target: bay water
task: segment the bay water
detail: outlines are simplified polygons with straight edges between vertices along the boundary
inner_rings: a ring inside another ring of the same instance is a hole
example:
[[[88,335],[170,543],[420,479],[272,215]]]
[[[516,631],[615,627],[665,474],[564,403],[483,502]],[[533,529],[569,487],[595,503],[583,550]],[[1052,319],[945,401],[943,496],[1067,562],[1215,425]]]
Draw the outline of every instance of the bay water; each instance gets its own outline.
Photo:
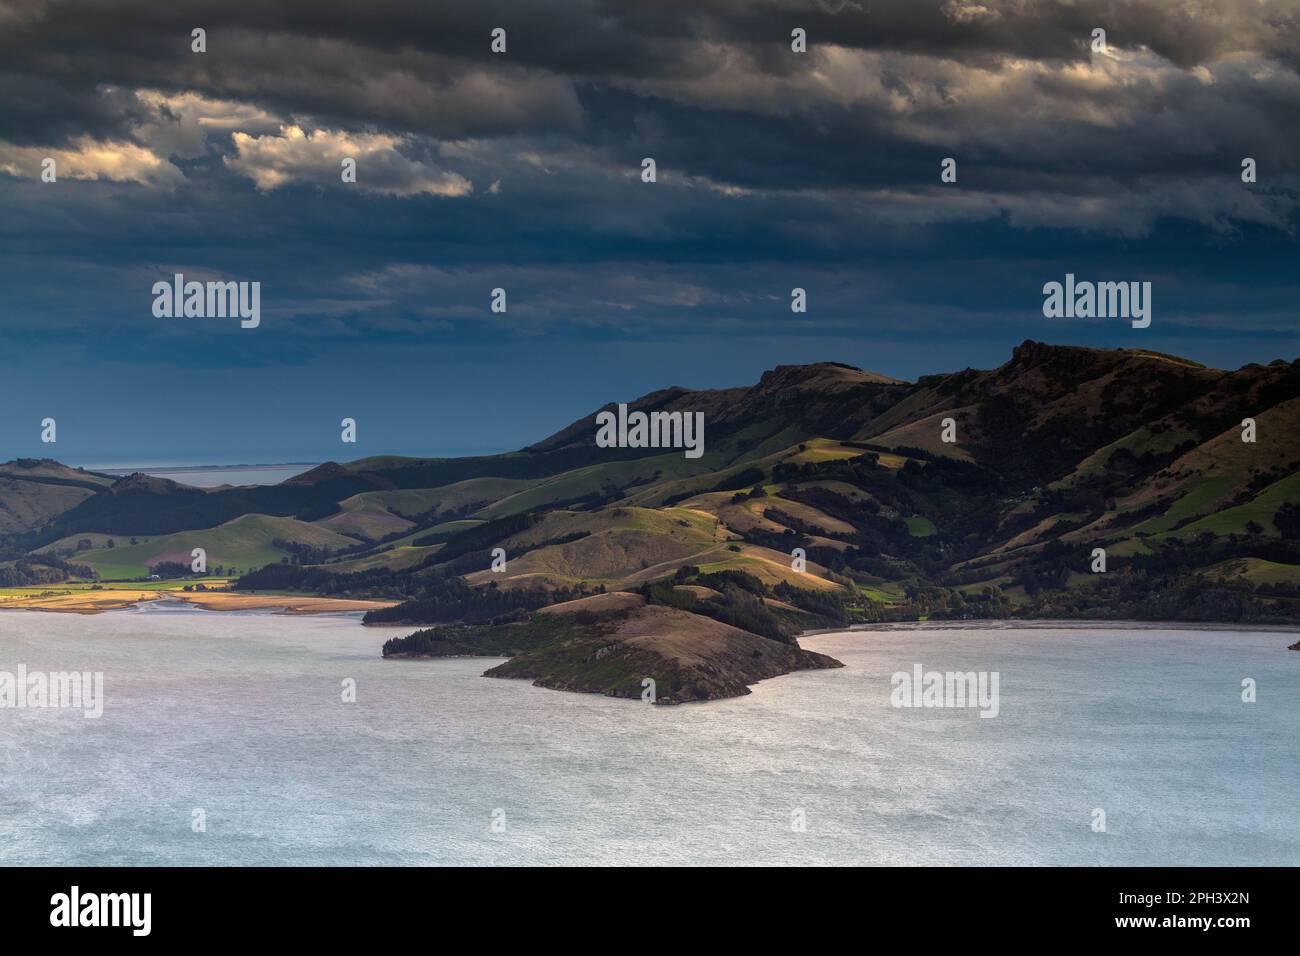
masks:
[[[964,864],[1299,865],[1300,857],[1300,653],[1285,649],[1297,636],[1274,631],[1136,626],[911,627],[807,636],[802,644],[845,662],[844,669],[802,672],[762,682],[743,698],[672,707],[555,691],[480,676],[495,659],[382,660],[382,642],[406,630],[362,628],[357,617],[215,612],[164,603],[91,616],[0,611],[0,671],[103,671],[105,712],[96,720],[71,709],[0,709],[0,864],[183,865],[514,864]],[[998,715],[983,719],[975,708],[892,707],[893,676],[926,670],[998,673]],[[1254,681],[1256,701],[1242,701],[1244,679]]]

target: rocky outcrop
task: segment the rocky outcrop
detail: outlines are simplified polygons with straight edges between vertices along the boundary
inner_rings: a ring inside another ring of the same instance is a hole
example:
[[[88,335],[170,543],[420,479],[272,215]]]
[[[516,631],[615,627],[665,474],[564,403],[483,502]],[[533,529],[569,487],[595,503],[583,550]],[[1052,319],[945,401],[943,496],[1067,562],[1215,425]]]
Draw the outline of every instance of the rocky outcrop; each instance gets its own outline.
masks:
[[[728,698],[749,694],[751,683],[801,670],[843,667],[838,660],[800,648],[797,644],[768,639],[697,614],[659,605],[647,605],[623,614],[612,628],[599,634],[563,642],[520,655],[486,672],[487,677],[530,679],[536,686],[636,699],[648,699],[657,705]]]
[[[698,614],[666,606],[647,604],[639,594],[608,595],[569,602],[537,612],[529,622],[488,626],[436,628],[386,642],[385,658],[457,656],[507,656],[511,659],[484,672],[487,677],[531,680],[535,686],[668,704],[729,698],[748,694],[752,683],[800,670],[843,667],[834,658],[801,649],[797,643],[769,639]]]

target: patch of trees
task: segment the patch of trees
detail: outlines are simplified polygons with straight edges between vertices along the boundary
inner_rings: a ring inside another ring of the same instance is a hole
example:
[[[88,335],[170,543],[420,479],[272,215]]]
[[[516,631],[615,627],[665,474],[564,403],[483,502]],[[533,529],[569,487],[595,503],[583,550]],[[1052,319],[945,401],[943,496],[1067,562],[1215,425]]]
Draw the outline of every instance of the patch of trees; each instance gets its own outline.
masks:
[[[1219,538],[1209,532],[1204,532],[1190,540],[1173,538],[1164,540],[1153,553],[1139,553],[1123,559],[1124,565],[1154,575],[1165,575],[1189,572],[1235,558],[1254,557],[1285,564],[1300,564],[1300,538],[1280,539],[1233,535]]]
[[[1300,505],[1289,502],[1283,504],[1274,515],[1273,523],[1283,537],[1293,541],[1300,540]]]
[[[1269,486],[1295,473],[1300,469],[1300,461],[1292,461],[1252,475],[1249,481],[1231,497],[1224,507],[1233,507],[1247,503]]]
[[[776,464],[772,470],[772,480],[776,483],[784,483],[797,479],[801,472],[800,464],[787,461]]]
[[[362,620],[368,624],[427,624],[461,622],[469,624],[486,622],[521,611],[528,611],[584,596],[589,593],[586,589],[499,588],[495,581],[484,587],[472,587],[460,577],[431,578],[418,596],[391,607],[368,611]]]
[[[336,501],[328,500],[306,505],[294,512],[293,517],[304,522],[313,522],[321,520],[342,512],[341,505]]]
[[[982,459],[993,463],[1012,488],[1027,488],[1047,484],[1070,473],[1084,457],[1189,401],[1205,388],[1179,371],[1161,383],[1148,381],[1145,389],[1132,390],[1128,377],[1114,380],[1102,391],[1103,411],[1096,416],[1079,407],[1040,422],[1041,407],[1027,395],[1004,394],[996,401],[982,401],[977,412],[977,432],[985,437]],[[1068,386],[1075,374],[1054,380],[1058,386]],[[1123,480],[1123,472],[1105,477],[1107,481]],[[1096,368],[1083,372],[1081,381],[1096,373]],[[1122,455],[1116,464],[1122,469],[1127,461]],[[1152,464],[1159,460],[1157,455],[1147,461]],[[1159,374],[1148,369],[1144,374]]]
[[[762,484],[757,484],[748,492],[738,492],[730,499],[733,504],[742,502],[746,500],[763,498],[767,497],[767,493]]]
[[[377,568],[349,573],[342,573],[318,566],[306,566],[276,563],[242,575],[232,585],[233,589],[245,591],[300,591],[337,597],[399,599],[417,594],[426,584],[425,579],[406,573]]]
[[[786,528],[786,534],[805,540],[810,536],[828,536],[826,530],[803,520],[777,507],[768,507],[763,510],[763,517]],[[758,536],[769,540],[773,538],[781,539],[777,547],[784,549],[785,535],[757,528],[745,533],[745,538],[759,544]],[[796,546],[792,541],[791,546]]]
[[[765,596],[770,593],[765,584],[756,576],[742,570],[734,569],[726,569],[715,572],[701,573],[696,575],[695,583],[705,587],[720,591],[729,586],[733,586],[740,589],[759,596]]]
[[[1014,605],[998,588],[986,587],[978,591],[967,592],[939,589],[925,595],[925,615],[934,620],[960,620],[1001,619],[1014,616]]]
[[[32,555],[27,559],[34,564],[42,564],[48,567],[59,569],[68,575],[83,578],[97,578],[98,574],[91,566],[68,561],[56,555],[42,554],[44,555]]]
[[[1000,476],[978,464],[948,457],[935,457],[924,465],[910,459],[899,472],[899,481],[908,487],[921,492],[933,492],[956,491],[964,495],[993,495],[1001,492],[1004,484]]]
[[[0,567],[0,587],[31,587],[64,582],[70,577],[94,579],[99,576],[90,566],[71,563],[53,555],[33,555],[21,557],[8,567]]]
[[[187,577],[193,573],[190,565],[186,563],[162,560],[155,563],[149,567],[150,572],[166,579]]]
[[[783,581],[774,586],[774,597],[827,621],[831,626],[846,625],[850,619],[845,604],[843,593],[837,590],[813,590],[796,587]]]
[[[490,520],[474,527],[445,534],[437,533],[414,539],[412,545],[422,547],[444,542],[444,546],[438,553],[439,563],[469,552],[483,549],[530,528],[541,520],[542,514],[535,512],[526,512]]]
[[[1124,482],[1130,482],[1135,478],[1150,475],[1176,460],[1183,455],[1197,447],[1196,440],[1186,440],[1175,447],[1162,452],[1148,451],[1136,456],[1129,448],[1119,448],[1106,459],[1104,467],[1111,477]]]
[[[1006,526],[1006,534],[1013,534],[1031,527],[1050,515],[1065,513],[1079,513],[1085,516],[1085,522],[1092,522],[1106,512],[1109,496],[1120,489],[1103,482],[1099,485],[1095,482],[1081,482],[1069,487],[1042,490],[1036,505],[1028,512]]]
[[[820,532],[825,536],[850,542],[857,548],[872,551],[919,555],[929,547],[923,539],[912,537],[906,523],[901,520],[878,515],[879,506],[867,499],[855,500],[824,487],[796,487],[782,490],[780,497],[809,505],[828,515],[850,524],[856,530],[851,535],[829,532]]]
[[[926,449],[914,446],[899,445],[892,449],[892,453],[902,456],[917,459],[928,462],[948,460]]]
[[[865,500],[854,500],[847,496],[823,487],[808,487],[796,486],[783,489],[779,494],[780,498],[809,505],[824,513],[847,523],[861,531],[870,520],[876,517],[880,507],[867,504]],[[810,530],[813,526],[800,522],[793,526],[797,530]],[[835,535],[825,532],[817,532],[829,536]]]
[[[800,534],[826,536],[849,542],[870,558],[875,566],[867,573],[881,574],[883,565],[877,559],[887,553],[928,573],[937,574],[948,564],[984,550],[995,533],[1003,502],[999,495],[1004,483],[998,475],[975,464],[940,457],[923,464],[913,459],[897,472],[877,466],[874,454],[851,459],[803,464],[777,495],[786,499],[803,502],[856,528],[854,535],[828,533],[773,506],[764,514]],[[917,515],[932,519],[938,528],[938,535],[911,536],[905,521],[880,515],[885,508],[898,515]],[[822,487],[808,487],[808,481],[836,480],[864,491],[869,497],[854,499]],[[847,563],[843,556],[827,565],[839,570]],[[756,540],[752,531],[746,539]]]
[[[272,539],[272,546],[279,550],[289,552],[289,559],[295,564],[321,564],[335,554],[332,549],[291,540],[277,539]]]
[[[1173,505],[1175,499],[1171,497],[1162,497],[1146,505],[1128,512],[1114,514],[1111,520],[1110,528],[1117,529],[1130,527],[1148,519],[1162,515]]]
[[[761,595],[766,589],[758,579],[744,572],[734,571],[719,572],[715,575],[699,575],[691,582],[719,590],[718,595],[702,600],[689,591],[675,590],[673,582],[686,583],[690,578],[679,570],[673,578],[645,584],[639,591],[650,604],[660,604],[703,615],[718,621],[782,643],[794,643],[797,628],[777,615],[764,603]],[[749,588],[759,588],[757,593]]]
[[[1039,554],[1027,557],[1014,572],[1013,583],[1022,585],[1033,602],[1016,610],[1019,616],[1188,621],[1225,621],[1294,623],[1300,619],[1300,610],[1289,586],[1254,585],[1242,578],[1209,579],[1200,570],[1231,560],[1254,557],[1282,564],[1300,565],[1300,540],[1231,535],[1225,538],[1206,532],[1189,541],[1168,538],[1152,553],[1141,553],[1112,560],[1109,573],[1092,576],[1090,587],[1066,588],[1070,571],[1088,572],[1091,545],[1066,545],[1058,541],[1050,542]]]
[[[795,643],[796,629],[776,615],[763,601],[761,597],[734,585],[726,584],[719,595],[701,603],[702,612],[718,621],[782,643]]]
[[[417,631],[409,635],[391,638],[385,642],[382,648],[382,656],[386,658],[399,654],[439,656],[462,655],[473,655],[479,652],[477,646],[467,640],[467,634],[460,629],[448,628],[432,628]]]
[[[1256,594],[1300,599],[1300,582],[1278,582],[1276,583],[1264,583],[1255,588]]]
[[[756,526],[744,532],[744,540],[749,543],[779,551],[789,553],[794,547],[802,547],[806,550],[811,546],[811,542],[803,533],[792,530],[788,527],[780,532],[770,530]],[[771,514],[775,509],[765,509],[764,516],[772,520]]]
[[[1053,593],[1044,592],[1035,603],[1019,610],[1022,617],[1188,621],[1226,621],[1248,623],[1294,623],[1300,619],[1300,609],[1295,601],[1263,595],[1248,587],[1237,587],[1227,582],[1210,581],[1201,575],[1181,575],[1160,579],[1134,573],[1107,575],[1093,587]]]
[[[865,453],[850,459],[833,459],[824,461],[803,463],[783,462],[773,468],[773,480],[787,482],[818,480],[840,480],[860,487],[871,488],[882,479],[888,480],[885,470],[878,466],[878,454]]]
[[[603,633],[628,615],[625,610],[605,612],[598,615],[589,613],[573,615],[530,615],[526,612],[519,612],[483,625],[440,625],[417,631],[404,637],[394,637],[385,642],[382,653],[385,658],[401,654],[437,656],[512,656],[541,648],[559,642],[592,637]]]
[[[502,589],[494,581],[485,587],[474,587],[456,575],[415,573],[378,568],[348,573],[332,571],[326,567],[288,564],[272,564],[242,576],[234,582],[233,588],[240,591],[298,591],[337,597],[367,599],[395,599],[402,602],[390,608],[372,610],[364,617],[365,623],[394,623],[429,624],[455,621],[480,622],[604,591],[604,586],[546,589]]]
[[[942,457],[925,465],[912,460],[896,472],[877,466],[872,455],[852,459],[804,464],[793,481],[788,481],[780,496],[814,505],[824,512],[856,526],[860,533],[853,541],[864,549],[900,553],[932,570],[984,549],[996,528],[1000,504],[993,492],[1002,487],[1001,479],[986,468]],[[911,537],[904,522],[888,525],[867,521],[860,516],[863,511],[877,513],[887,508],[899,515],[920,515],[934,520],[940,534],[923,537]],[[804,487],[805,481],[832,480],[848,483],[871,496],[846,505],[838,499],[809,497],[829,490]],[[808,533],[815,533],[806,524],[790,526]],[[827,535],[848,540],[844,535]]]
[[[753,486],[762,483],[765,477],[764,470],[754,467],[748,467],[720,481],[709,490],[713,492],[731,491]]]
[[[639,593],[645,597],[648,603],[671,607],[693,613],[697,612],[701,600],[693,593],[686,590],[679,590],[669,579],[656,582],[648,582],[639,589]]]

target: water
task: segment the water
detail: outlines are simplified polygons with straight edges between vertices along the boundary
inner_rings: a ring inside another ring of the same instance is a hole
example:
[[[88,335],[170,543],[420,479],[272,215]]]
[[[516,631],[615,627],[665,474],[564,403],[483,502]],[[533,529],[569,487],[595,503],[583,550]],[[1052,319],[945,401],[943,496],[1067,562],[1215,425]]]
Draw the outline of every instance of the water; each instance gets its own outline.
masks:
[[[27,611],[0,611],[0,668],[103,670],[107,703],[99,721],[60,710],[0,710],[0,864],[427,864],[726,863],[1300,865],[1300,653],[1285,650],[1295,635],[1224,630],[1010,629],[906,630],[807,637],[804,645],[840,658],[847,668],[790,675],[756,685],[752,695],[730,701],[662,708],[479,677],[492,660],[382,661],[378,648],[397,631],[360,628],[354,618],[206,612],[159,606],[87,617]],[[901,710],[889,707],[890,675],[919,662],[927,669],[999,671],[1001,715],[983,720],[973,710]],[[1241,678],[1257,680],[1258,703],[1241,703]],[[341,681],[356,680],[357,703],[341,702]],[[1107,811],[1107,833],[1092,832],[1093,808]],[[206,810],[207,833],[191,832],[193,809]],[[493,810],[504,813],[505,833],[491,832]],[[806,815],[806,833],[790,827],[796,808]]]

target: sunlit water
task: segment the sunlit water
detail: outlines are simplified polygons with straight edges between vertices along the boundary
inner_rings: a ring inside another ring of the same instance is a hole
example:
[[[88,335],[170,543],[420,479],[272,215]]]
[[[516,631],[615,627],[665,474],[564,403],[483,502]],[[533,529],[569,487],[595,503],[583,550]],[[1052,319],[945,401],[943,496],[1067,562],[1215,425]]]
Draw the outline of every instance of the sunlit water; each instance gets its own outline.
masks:
[[[761,683],[744,699],[663,708],[482,678],[486,660],[383,661],[379,646],[398,631],[361,628],[354,618],[218,613],[157,607],[88,617],[23,611],[0,611],[0,669],[104,671],[106,712],[97,720],[58,710],[0,710],[0,864],[553,864],[602,863],[1135,864],[1300,864],[1300,653],[1286,650],[1295,635],[1224,630],[1022,628],[861,632],[805,638],[804,645],[842,659],[845,669],[799,673]],[[974,710],[900,709],[889,706],[890,676],[919,662],[927,669],[1000,672],[1000,716],[982,720]],[[1257,681],[1258,702],[1242,703],[1241,680]],[[356,703],[341,700],[346,678],[356,680]],[[206,833],[191,829],[194,809],[206,812]],[[1106,811],[1106,833],[1092,831],[1095,809]],[[807,820],[804,833],[791,826],[795,810]]]

